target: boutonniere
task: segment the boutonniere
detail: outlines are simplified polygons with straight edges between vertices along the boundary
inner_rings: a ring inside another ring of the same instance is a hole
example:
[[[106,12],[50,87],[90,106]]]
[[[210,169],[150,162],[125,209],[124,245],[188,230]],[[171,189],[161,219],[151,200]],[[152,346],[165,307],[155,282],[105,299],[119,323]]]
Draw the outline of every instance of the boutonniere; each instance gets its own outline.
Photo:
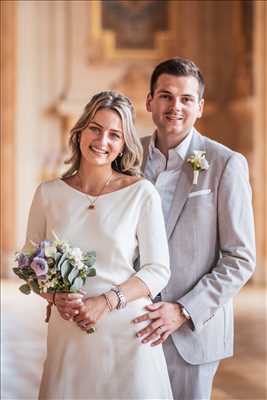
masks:
[[[188,163],[192,166],[193,172],[193,184],[197,184],[199,175],[199,172],[203,171],[208,170],[209,166],[209,164],[207,160],[206,159],[206,153],[207,152],[198,150],[193,152],[194,154],[190,156],[187,160]]]

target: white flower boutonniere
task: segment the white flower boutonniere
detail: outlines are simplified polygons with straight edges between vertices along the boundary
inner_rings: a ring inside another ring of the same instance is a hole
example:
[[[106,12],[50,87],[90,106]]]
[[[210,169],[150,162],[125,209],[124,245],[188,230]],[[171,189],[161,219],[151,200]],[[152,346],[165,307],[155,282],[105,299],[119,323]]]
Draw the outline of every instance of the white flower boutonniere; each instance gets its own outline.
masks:
[[[203,171],[208,170],[209,166],[209,164],[207,160],[206,159],[206,153],[207,152],[198,150],[193,152],[194,154],[190,156],[187,160],[188,163],[191,164],[193,171],[193,184],[197,184],[199,175],[199,172]]]

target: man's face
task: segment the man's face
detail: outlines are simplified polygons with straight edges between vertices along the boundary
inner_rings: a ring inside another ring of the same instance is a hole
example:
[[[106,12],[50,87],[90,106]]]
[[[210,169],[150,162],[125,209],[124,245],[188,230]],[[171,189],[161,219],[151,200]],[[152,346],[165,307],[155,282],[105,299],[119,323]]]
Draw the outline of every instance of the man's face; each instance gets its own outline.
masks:
[[[180,141],[188,134],[198,118],[202,116],[204,100],[199,100],[199,84],[197,79],[191,76],[187,77],[181,76],[177,76],[166,74],[161,74],[158,79],[155,86],[154,95],[148,94],[146,103],[147,111],[152,112],[152,118],[157,128],[157,134],[161,137],[172,136],[174,140],[176,138]]]

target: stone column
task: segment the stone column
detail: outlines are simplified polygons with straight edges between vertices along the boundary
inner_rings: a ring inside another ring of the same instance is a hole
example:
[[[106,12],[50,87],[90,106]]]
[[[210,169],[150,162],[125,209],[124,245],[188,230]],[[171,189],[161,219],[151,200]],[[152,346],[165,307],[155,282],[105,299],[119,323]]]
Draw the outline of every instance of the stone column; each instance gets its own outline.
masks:
[[[1,1],[1,39],[0,43],[1,49],[1,127],[1,221],[1,237],[0,241],[1,257],[1,277],[9,277],[11,269],[11,257],[15,249],[15,221],[16,217],[15,198],[16,194],[15,187],[15,163],[16,159],[15,138],[16,102],[16,15],[17,5],[16,1]]]

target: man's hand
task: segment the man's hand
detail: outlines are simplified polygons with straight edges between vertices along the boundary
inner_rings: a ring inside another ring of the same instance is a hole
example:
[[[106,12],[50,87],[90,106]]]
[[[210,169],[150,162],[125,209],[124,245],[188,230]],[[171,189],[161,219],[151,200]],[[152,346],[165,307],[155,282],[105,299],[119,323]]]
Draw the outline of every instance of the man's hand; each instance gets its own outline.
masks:
[[[160,344],[164,342],[168,337],[171,333],[180,328],[180,327],[186,320],[185,316],[181,312],[181,306],[176,303],[162,302],[158,302],[158,303],[146,306],[145,308],[148,312],[138,317],[133,320],[134,323],[138,323],[144,321],[150,320],[151,322],[148,326],[137,333],[137,337],[143,337],[142,343],[147,343],[152,341],[151,346],[155,346]]]

